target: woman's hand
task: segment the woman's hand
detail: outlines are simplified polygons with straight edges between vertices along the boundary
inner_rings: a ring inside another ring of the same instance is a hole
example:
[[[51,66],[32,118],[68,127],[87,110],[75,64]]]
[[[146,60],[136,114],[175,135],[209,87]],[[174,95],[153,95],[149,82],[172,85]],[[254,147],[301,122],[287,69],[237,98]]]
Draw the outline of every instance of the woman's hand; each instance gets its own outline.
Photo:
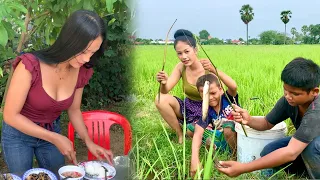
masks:
[[[158,82],[159,82],[164,85],[167,83],[168,76],[166,72],[162,71],[159,71],[156,76]]]
[[[66,137],[62,135],[58,134],[55,136],[53,142],[52,142],[59,150],[64,156],[68,156],[67,157],[73,164],[77,164],[76,153],[74,150],[72,142]]]
[[[86,144],[88,148],[89,151],[96,157],[97,157],[98,160],[103,160],[104,158],[107,159],[108,163],[111,165],[113,165],[112,160],[113,162],[113,155],[112,151],[108,150],[107,150],[96,144],[92,141],[88,141]]]
[[[211,60],[205,59],[201,59],[200,62],[205,70],[209,71],[215,74],[216,74],[215,68],[214,67],[210,61]]]

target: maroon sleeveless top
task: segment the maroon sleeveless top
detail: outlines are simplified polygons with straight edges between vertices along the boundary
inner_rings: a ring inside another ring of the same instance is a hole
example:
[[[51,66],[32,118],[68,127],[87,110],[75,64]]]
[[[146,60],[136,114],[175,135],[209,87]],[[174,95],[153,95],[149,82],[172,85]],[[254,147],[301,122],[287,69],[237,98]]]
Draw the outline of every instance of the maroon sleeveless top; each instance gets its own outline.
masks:
[[[93,68],[87,69],[82,66],[79,71],[77,83],[75,87],[72,95],[68,98],[64,100],[58,101],[55,100],[46,93],[42,86],[41,70],[40,67],[39,59],[30,53],[27,53],[17,57],[13,63],[13,68],[16,68],[20,61],[24,64],[26,69],[32,74],[31,86],[29,91],[24,105],[20,113],[28,118],[32,121],[38,124],[45,124],[47,123],[52,124],[54,120],[58,118],[62,111],[66,110],[70,107],[73,102],[75,91],[76,89],[84,87],[89,81],[92,76],[93,72]]]

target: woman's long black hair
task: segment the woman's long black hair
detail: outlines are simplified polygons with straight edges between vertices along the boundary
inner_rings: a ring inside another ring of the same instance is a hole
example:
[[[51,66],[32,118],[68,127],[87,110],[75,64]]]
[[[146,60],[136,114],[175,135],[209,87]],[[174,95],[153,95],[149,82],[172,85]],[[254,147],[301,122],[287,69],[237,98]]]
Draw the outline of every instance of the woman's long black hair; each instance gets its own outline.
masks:
[[[102,44],[99,50],[94,53],[90,59],[90,61],[83,65],[87,68],[92,68],[96,61],[103,55],[105,47],[106,41],[106,30],[105,25],[101,17],[98,16],[95,12],[87,10],[78,10],[71,14],[63,26],[59,35],[57,39],[52,46],[46,49],[30,52],[42,61],[48,64],[57,64],[65,61],[85,51],[90,41],[94,41],[97,37],[101,36],[103,40]]]

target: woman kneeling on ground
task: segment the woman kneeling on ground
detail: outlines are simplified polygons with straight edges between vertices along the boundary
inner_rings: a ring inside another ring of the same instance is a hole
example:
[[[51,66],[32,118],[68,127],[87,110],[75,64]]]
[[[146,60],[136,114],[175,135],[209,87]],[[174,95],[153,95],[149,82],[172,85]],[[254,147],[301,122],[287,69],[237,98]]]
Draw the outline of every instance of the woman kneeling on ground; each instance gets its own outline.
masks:
[[[162,117],[170,126],[171,128],[175,130],[178,136],[178,143],[183,143],[183,133],[181,127],[184,121],[184,107],[186,113],[185,115],[187,124],[194,123],[198,120],[201,120],[202,114],[202,99],[196,87],[196,82],[199,77],[210,72],[209,71],[212,66],[209,60],[198,60],[197,53],[196,41],[191,32],[187,30],[180,29],[175,32],[174,37],[175,38],[174,45],[175,50],[180,61],[175,67],[169,78],[167,73],[163,71],[157,72],[157,81],[162,83],[161,84],[160,102],[158,102],[158,94],[156,97],[155,102],[156,106]],[[183,87],[186,98],[183,100],[175,96],[168,94],[174,87],[180,79],[182,79]],[[219,70],[219,75],[225,84],[224,79],[231,78],[227,75]],[[229,90],[236,91],[236,83],[235,86],[228,86]],[[187,134],[192,137],[193,133],[188,130]],[[212,73],[216,73],[214,70]]]

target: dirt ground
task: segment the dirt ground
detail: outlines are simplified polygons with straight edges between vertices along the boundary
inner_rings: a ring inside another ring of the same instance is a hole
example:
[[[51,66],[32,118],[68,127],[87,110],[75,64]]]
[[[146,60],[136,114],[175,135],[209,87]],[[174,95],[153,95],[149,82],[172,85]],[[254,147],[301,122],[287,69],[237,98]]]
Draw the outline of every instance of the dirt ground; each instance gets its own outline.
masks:
[[[124,149],[124,137],[122,128],[118,125],[115,125],[111,127],[110,132],[110,143],[111,149],[115,158],[115,156],[123,155]],[[81,143],[76,144],[77,159],[79,163],[87,160],[87,150],[85,144],[84,145],[83,141],[78,141]]]

